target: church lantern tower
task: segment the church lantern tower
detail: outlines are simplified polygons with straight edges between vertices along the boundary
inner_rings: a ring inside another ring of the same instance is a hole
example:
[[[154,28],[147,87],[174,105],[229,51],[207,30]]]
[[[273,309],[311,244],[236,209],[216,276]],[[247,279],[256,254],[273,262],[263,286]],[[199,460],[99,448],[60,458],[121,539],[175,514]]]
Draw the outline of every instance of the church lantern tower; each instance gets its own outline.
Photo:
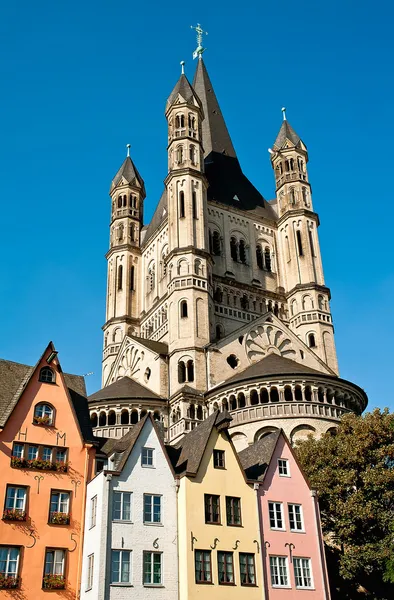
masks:
[[[117,355],[121,342],[126,334],[139,333],[140,314],[141,310],[138,289],[140,279],[138,275],[141,254],[140,245],[141,230],[143,222],[143,202],[145,198],[145,189],[144,182],[130,157],[130,145],[128,145],[126,158],[113,180],[110,189],[111,204],[110,247],[106,255],[108,265],[107,280],[107,290],[106,321],[103,327],[104,335],[103,366],[102,385],[105,386],[113,363]]]
[[[334,372],[338,374],[338,367],[333,332],[332,318],[329,305],[330,291],[325,285],[317,229],[319,225],[318,215],[313,211],[311,188],[307,170],[308,156],[307,147],[286,119],[286,112],[283,107],[283,122],[271,152],[271,161],[275,176],[279,220],[278,225],[281,267],[289,307],[290,327]]]

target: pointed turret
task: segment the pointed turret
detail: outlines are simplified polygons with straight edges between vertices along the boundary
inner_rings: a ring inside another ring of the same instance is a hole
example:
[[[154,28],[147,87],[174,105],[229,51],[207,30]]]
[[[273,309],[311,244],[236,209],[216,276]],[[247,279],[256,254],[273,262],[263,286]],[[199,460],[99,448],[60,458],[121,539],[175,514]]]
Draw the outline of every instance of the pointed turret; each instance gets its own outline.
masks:
[[[236,158],[236,153],[234,148],[216,96],[206,68],[203,60],[200,56],[198,63],[193,83],[193,88],[200,99],[203,107],[205,117],[202,126],[202,134],[204,151],[204,155],[208,156],[211,152],[215,152]]]
[[[171,107],[174,103],[185,104],[189,104],[195,106],[201,106],[201,102],[193,88],[183,72],[180,77],[167,100],[166,107],[166,113]]]
[[[307,150],[306,146],[302,141],[300,137],[291,126],[287,120],[286,115],[286,109],[282,108],[283,117],[283,121],[280,129],[273,146],[273,150],[279,151],[287,147],[292,146],[296,148],[301,148],[305,151]]]
[[[111,185],[111,193],[119,184],[126,185],[136,185],[142,189],[145,193],[144,182],[133,162],[128,155],[113,179]]]

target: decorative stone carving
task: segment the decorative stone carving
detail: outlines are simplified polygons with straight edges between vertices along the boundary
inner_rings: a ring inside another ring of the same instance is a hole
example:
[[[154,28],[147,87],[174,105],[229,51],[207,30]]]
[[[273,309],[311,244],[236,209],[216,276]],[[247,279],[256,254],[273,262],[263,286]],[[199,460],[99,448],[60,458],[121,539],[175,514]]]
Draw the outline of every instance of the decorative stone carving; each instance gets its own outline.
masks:
[[[137,348],[133,345],[128,345],[125,350],[124,353],[119,362],[117,374],[117,379],[121,378],[125,376],[132,377],[138,379],[140,375],[140,363],[144,356],[142,352]]]
[[[296,352],[292,345],[291,339],[278,327],[271,323],[263,323],[250,331],[247,335],[245,345],[248,358],[250,362],[257,362],[266,356],[271,353],[275,353],[291,359],[295,359]]]

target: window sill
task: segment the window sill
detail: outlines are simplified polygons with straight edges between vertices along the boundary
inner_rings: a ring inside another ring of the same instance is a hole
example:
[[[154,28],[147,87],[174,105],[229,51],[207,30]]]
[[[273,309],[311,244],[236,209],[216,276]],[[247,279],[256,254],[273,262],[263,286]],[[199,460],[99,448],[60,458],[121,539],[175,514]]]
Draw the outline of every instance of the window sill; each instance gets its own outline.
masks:
[[[147,526],[154,526],[163,527],[164,525],[163,523],[147,522],[142,523]]]
[[[213,582],[203,581],[196,581],[195,583],[198,585],[214,585]]]
[[[272,588],[277,589],[291,589],[291,586],[289,585],[272,585]]]
[[[270,527],[270,529],[271,531],[284,532],[287,530],[283,528]]]
[[[111,584],[110,582],[110,587],[134,587],[133,584],[125,582],[124,583],[120,582],[112,582]]]
[[[315,588],[313,587],[306,587],[296,586],[297,591],[298,590],[307,591],[315,591]]]
[[[291,478],[291,475],[289,475],[279,474],[279,477],[287,478]]]
[[[211,525],[222,526],[222,524],[218,522],[207,522],[206,520],[205,524]]]
[[[257,584],[253,583],[255,584],[249,583],[251,584],[247,583],[241,583],[241,585],[240,583],[241,587],[258,587]]]
[[[223,586],[234,586],[236,585],[235,582],[218,582],[218,585]]]
[[[130,524],[134,524],[134,522],[130,520],[114,519],[111,521],[114,523]]]
[[[148,584],[144,583],[143,586],[145,588],[163,588],[166,587],[162,584]]]
[[[303,534],[307,533],[305,532],[307,531],[303,530],[290,529],[290,533]]]
[[[222,470],[226,470],[226,467],[218,466],[214,466],[215,469]]]
[[[155,469],[155,466],[151,465],[144,465],[142,464],[141,466],[142,468]]]

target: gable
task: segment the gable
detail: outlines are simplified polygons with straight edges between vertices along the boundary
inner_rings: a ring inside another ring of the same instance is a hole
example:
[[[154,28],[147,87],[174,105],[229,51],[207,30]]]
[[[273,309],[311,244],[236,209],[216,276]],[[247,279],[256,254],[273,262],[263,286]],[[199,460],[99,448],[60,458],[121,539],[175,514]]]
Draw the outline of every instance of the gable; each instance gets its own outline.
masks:
[[[279,319],[271,313],[266,313],[251,324],[247,324],[224,338],[217,343],[210,346],[208,355],[210,364],[210,373],[209,390],[237,375],[239,375],[252,365],[260,362],[272,354],[288,359],[305,368],[307,372],[311,369],[324,374],[335,375],[323,361],[307,346]],[[226,360],[231,356],[235,357],[233,364],[237,361],[236,368],[232,368]]]
[[[226,430],[218,431],[216,427],[213,427],[208,440],[198,469],[194,480],[197,484],[203,482],[207,485],[217,485],[220,481],[226,487],[230,485],[235,488],[240,485],[247,485],[244,473],[239,461],[238,456]],[[220,450],[224,451],[225,465],[225,469],[219,469],[214,467],[213,458],[213,450]]]
[[[285,436],[281,433],[279,437],[274,450],[272,454],[271,459],[264,477],[263,486],[263,490],[270,490],[270,494],[276,492],[291,501],[297,498],[300,500],[303,493],[306,497],[310,497],[310,487],[290,445]],[[287,477],[279,475],[278,460],[281,458],[288,460],[289,470],[290,475]]]

